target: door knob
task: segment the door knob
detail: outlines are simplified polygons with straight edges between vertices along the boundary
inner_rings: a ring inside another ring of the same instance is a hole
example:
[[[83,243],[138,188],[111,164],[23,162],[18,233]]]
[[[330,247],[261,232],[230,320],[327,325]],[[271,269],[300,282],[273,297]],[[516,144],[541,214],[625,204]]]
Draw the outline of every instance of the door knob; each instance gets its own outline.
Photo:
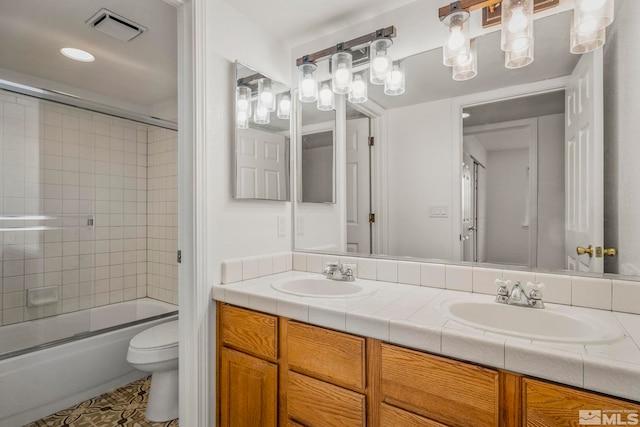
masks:
[[[617,254],[617,250],[614,248],[607,248],[603,250],[604,255],[606,255],[611,257],[615,257]]]
[[[592,245],[589,245],[588,248],[586,248],[579,246],[576,249],[577,254],[580,255],[588,254],[590,256],[588,257],[593,257],[594,251]]]

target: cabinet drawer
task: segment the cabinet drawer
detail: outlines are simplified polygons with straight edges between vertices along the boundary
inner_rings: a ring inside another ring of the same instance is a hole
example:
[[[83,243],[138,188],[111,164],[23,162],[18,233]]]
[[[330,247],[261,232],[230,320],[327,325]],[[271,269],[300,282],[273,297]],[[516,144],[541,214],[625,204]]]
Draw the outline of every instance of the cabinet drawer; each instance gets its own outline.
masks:
[[[382,403],[380,409],[380,427],[446,427],[445,425],[440,423],[389,405]]]
[[[639,421],[640,405],[562,386],[552,384],[541,381],[525,378],[523,382],[523,411],[524,417],[523,424],[527,426],[552,426],[556,427],[573,426],[580,424],[587,424],[587,418],[593,416],[600,417],[601,422],[592,421],[592,425],[634,425]],[[584,413],[580,414],[580,410],[592,412],[590,414]],[[602,411],[597,413],[592,411]]]
[[[382,343],[381,356],[381,395],[383,401],[453,427],[464,426],[474,427],[487,426],[498,426],[499,416],[499,375],[497,371],[461,362],[425,354]]]
[[[221,311],[220,316],[221,327],[220,334],[223,345],[231,347],[271,360],[276,360],[277,356],[277,317],[223,304],[219,306]]]
[[[364,338],[354,336],[322,328],[294,322],[289,322],[287,333],[288,362],[291,369],[322,380],[361,391],[365,389],[365,342]]]
[[[287,392],[287,412],[289,417],[296,421],[309,427],[320,426],[334,426],[353,427],[366,425],[366,407],[364,395],[338,387],[310,377],[290,371],[288,375]]]

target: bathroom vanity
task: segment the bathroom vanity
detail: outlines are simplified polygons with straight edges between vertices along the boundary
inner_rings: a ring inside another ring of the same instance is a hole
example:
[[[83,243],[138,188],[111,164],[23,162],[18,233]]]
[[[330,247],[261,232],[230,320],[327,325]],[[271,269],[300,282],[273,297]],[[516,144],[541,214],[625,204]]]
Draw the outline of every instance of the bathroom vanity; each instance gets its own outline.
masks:
[[[348,333],[314,325],[277,314],[277,309],[270,314],[249,309],[250,296],[266,304],[279,302],[255,291],[255,283],[244,301],[226,285],[214,286],[214,297],[217,301],[217,390],[218,426],[322,426],[421,426],[428,427],[451,426],[577,426],[581,417],[601,416],[618,423],[633,425],[640,412],[639,403],[547,381],[505,369],[498,369],[413,349],[384,340]]]

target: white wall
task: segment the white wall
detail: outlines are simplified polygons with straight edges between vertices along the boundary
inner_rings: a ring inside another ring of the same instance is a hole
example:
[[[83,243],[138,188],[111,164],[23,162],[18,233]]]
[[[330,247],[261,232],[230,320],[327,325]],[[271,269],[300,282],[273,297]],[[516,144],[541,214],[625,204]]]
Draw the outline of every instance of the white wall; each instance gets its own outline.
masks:
[[[636,22],[640,12],[640,2],[633,0],[617,1],[616,19],[605,46],[604,66],[605,156],[605,247],[614,247],[618,249],[618,258],[605,257],[605,272],[632,275],[640,275],[640,223],[637,218],[637,214],[640,210],[640,197],[637,197],[640,172],[637,162],[640,157],[640,146],[637,142],[640,131],[640,86],[637,79],[640,74],[640,52],[637,47],[637,43],[640,38],[640,27]]]
[[[211,1],[207,8],[207,66],[209,77],[206,95],[208,112],[207,180],[209,192],[208,225],[208,244],[211,260],[210,283],[219,283],[220,260],[290,250],[290,202],[239,200],[232,199],[233,149],[233,112],[235,68],[234,61],[238,60],[278,80],[290,84],[289,52],[284,45],[261,29],[258,23],[252,22],[223,1]],[[277,236],[278,216],[285,216],[287,224],[287,236]]]
[[[538,239],[537,264],[538,268],[561,269],[566,269],[564,234],[565,203],[564,172],[565,168],[564,155],[564,114],[543,116],[538,118]]]
[[[451,116],[451,100],[443,100],[390,110],[388,115],[388,192],[389,252],[394,255],[409,256],[425,258],[454,259],[454,247],[458,251],[458,242],[452,242],[453,222],[450,210],[448,218],[429,218],[429,205],[447,205],[451,211],[452,201],[451,189],[453,184],[451,174],[452,153]]]

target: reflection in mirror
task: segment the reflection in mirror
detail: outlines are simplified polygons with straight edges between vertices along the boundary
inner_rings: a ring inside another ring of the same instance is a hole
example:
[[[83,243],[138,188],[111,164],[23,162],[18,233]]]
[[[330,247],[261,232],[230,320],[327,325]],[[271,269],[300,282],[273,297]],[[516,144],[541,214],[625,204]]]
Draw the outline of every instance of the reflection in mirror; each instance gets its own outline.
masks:
[[[335,203],[335,110],[321,111],[317,109],[315,103],[299,103],[302,123],[298,156],[299,172],[299,193],[298,200],[305,203]]]
[[[235,162],[234,197],[240,199],[262,199],[286,201],[290,200],[289,169],[291,99],[290,88],[241,63],[236,62],[235,135]]]
[[[631,163],[640,153],[632,142],[640,131],[637,117],[640,112],[640,98],[636,76],[640,74],[640,51],[636,46],[640,30],[631,17],[640,14],[640,1],[616,0],[616,20],[607,30],[607,44],[593,54],[575,55],[569,52],[570,11],[535,20],[536,57],[532,65],[516,70],[505,69],[499,31],[477,38],[479,65],[477,78],[462,82],[452,81],[450,68],[443,67],[440,48],[407,58],[406,94],[396,97],[385,97],[378,86],[369,85],[369,97],[383,112],[370,120],[374,129],[383,116],[386,126],[385,146],[375,146],[372,155],[380,164],[371,170],[373,186],[370,201],[374,213],[372,253],[389,256],[487,263],[553,270],[576,270],[595,273],[616,273],[628,276],[640,276],[640,229],[632,215],[640,209],[640,196],[637,190],[640,170]],[[602,95],[592,99],[588,144],[572,124],[582,121],[577,112],[585,109],[584,98],[575,97],[576,90]],[[581,89],[575,81],[584,81],[587,72],[595,87]],[[604,144],[598,153],[583,148],[599,139]],[[593,246],[593,256],[577,250]],[[297,245],[297,249],[311,248],[313,244]],[[348,195],[349,183],[337,183],[345,187]],[[462,121],[461,112],[471,115]],[[565,102],[573,109],[565,111]],[[359,247],[358,253],[370,253]]]

